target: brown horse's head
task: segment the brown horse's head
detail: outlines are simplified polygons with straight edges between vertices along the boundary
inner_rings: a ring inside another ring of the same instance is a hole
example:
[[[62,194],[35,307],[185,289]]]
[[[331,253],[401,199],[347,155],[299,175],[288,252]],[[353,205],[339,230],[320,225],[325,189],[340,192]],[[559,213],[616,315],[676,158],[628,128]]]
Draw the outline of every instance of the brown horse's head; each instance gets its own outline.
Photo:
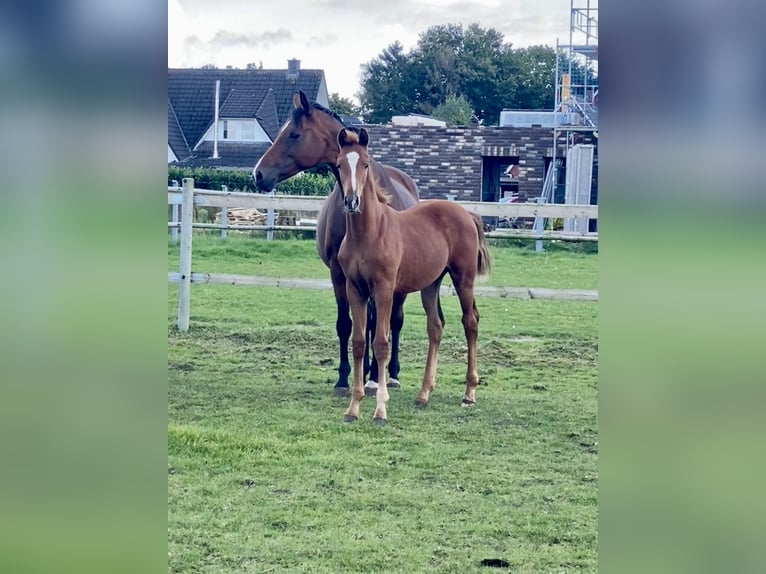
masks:
[[[294,108],[290,118],[281,128],[275,140],[253,169],[252,176],[257,187],[264,191],[270,191],[280,182],[302,171],[323,163],[333,163],[337,155],[337,146],[336,135],[342,123],[336,115],[317,104],[311,105],[302,91],[296,91],[293,98]]]
[[[369,140],[368,132],[363,128],[358,131],[347,128],[342,128],[337,135],[337,141],[340,148],[340,152],[337,158],[336,167],[340,175],[340,183],[343,193],[343,198],[345,210],[350,213],[357,213],[361,212],[362,193],[371,175],[370,164],[370,158],[367,148]]]

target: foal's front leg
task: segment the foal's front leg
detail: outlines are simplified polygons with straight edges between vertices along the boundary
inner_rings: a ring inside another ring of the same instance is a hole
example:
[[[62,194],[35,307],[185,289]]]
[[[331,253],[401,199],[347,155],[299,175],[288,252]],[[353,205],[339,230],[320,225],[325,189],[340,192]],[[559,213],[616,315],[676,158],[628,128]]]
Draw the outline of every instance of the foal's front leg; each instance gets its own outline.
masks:
[[[378,371],[378,388],[376,394],[376,407],[373,420],[375,424],[382,425],[386,424],[387,418],[386,404],[389,398],[388,389],[388,383],[386,375],[386,366],[389,353],[388,335],[390,326],[393,298],[393,290],[388,286],[376,286],[374,296],[377,314],[377,321],[373,347],[377,361]]]
[[[364,397],[364,375],[365,333],[367,317],[367,297],[363,297],[351,282],[347,281],[346,289],[352,316],[352,344],[353,366],[353,385],[351,391],[351,397],[349,406],[344,414],[343,421],[347,423],[355,422],[358,418],[360,402]]]

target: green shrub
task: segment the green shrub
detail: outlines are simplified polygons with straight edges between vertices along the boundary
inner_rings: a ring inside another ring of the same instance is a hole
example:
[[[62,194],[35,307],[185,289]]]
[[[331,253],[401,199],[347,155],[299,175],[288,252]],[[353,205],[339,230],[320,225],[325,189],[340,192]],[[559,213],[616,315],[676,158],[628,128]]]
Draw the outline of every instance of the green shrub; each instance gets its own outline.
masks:
[[[212,168],[190,168],[174,166],[168,166],[168,186],[174,179],[180,184],[184,178],[194,178],[196,188],[221,191],[223,185],[227,186],[228,191],[257,192],[249,171],[243,170],[227,170]],[[276,189],[277,193],[297,195],[321,196],[330,194],[335,183],[334,175],[328,174],[316,173],[322,170],[317,169],[307,171],[301,175],[295,176],[279,184]]]

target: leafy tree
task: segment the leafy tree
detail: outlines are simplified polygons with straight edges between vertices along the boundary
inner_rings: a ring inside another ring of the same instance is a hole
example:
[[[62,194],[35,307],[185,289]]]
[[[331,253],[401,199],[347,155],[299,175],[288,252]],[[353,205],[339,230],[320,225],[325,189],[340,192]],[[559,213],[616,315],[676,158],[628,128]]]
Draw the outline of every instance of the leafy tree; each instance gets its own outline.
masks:
[[[437,119],[445,121],[449,124],[459,126],[465,126],[470,123],[474,115],[473,111],[469,102],[464,96],[460,96],[448,95],[444,103],[438,105],[434,110],[432,116]]]
[[[358,96],[362,113],[366,121],[372,123],[384,123],[390,120],[393,115],[410,113],[416,106],[419,86],[412,75],[413,65],[409,56],[404,53],[403,47],[398,41],[387,47],[379,56],[363,66],[362,75],[362,89]]]
[[[420,35],[417,46],[406,54],[398,42],[390,45],[377,57],[363,67],[359,98],[365,119],[373,123],[386,123],[394,114],[420,113],[433,114],[439,105],[446,105],[448,96],[458,94],[466,100],[478,120],[486,124],[497,124],[502,109],[553,109],[556,59],[555,49],[547,46],[538,46],[516,49],[496,30],[472,24],[465,28],[457,23],[430,27]],[[588,84],[597,84],[596,78]]]
[[[350,99],[341,97],[338,93],[332,93],[329,97],[329,108],[340,115],[358,117],[362,114],[360,108]]]

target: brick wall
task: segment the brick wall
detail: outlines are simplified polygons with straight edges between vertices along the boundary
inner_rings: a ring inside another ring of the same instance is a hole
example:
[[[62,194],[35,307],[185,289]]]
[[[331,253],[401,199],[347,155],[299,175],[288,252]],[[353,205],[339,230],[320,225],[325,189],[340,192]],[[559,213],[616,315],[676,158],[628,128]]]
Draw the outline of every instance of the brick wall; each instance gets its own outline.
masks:
[[[518,156],[520,169],[519,182],[519,191],[533,198],[541,194],[545,173],[545,157],[551,157],[553,130],[539,127],[525,128],[493,127],[446,127],[371,125],[365,127],[370,134],[370,151],[377,160],[397,167],[408,173],[417,182],[422,198],[445,198],[445,194],[455,194],[458,200],[481,200],[483,156],[507,157]],[[561,146],[556,155],[564,152]]]

